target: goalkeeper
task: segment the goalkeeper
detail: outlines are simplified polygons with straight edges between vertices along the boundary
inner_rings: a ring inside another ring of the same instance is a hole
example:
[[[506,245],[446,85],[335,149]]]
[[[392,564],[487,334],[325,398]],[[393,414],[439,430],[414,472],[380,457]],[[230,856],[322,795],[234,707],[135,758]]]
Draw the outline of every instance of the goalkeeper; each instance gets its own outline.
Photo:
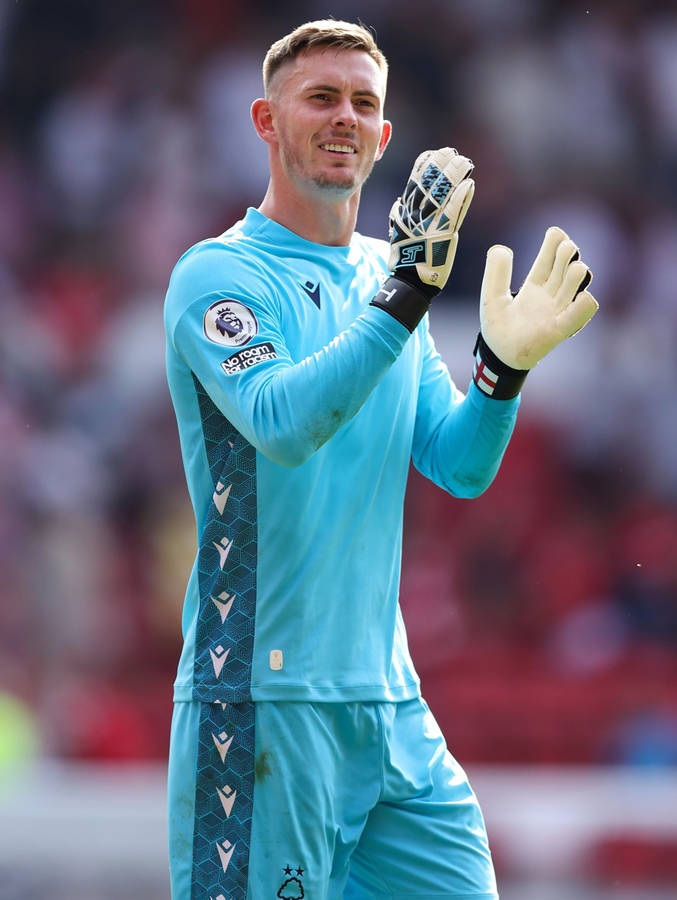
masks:
[[[464,772],[450,753],[425,702],[408,648],[398,601],[403,503],[409,463],[455,497],[475,497],[491,483],[513,430],[523,380],[541,357],[588,322],[597,305],[586,289],[591,277],[574,244],[561,229],[550,228],[522,289],[511,294],[511,252],[503,246],[490,249],[481,291],[480,327],[467,394],[455,387],[430,335],[427,310],[450,276],[461,225],[473,196],[472,162],[449,147],[422,153],[390,214],[390,242],[363,237],[354,231],[362,185],[388,145],[392,127],[383,114],[387,64],[368,29],[329,19],[301,26],[271,46],[264,63],[265,96],[252,104],[253,124],[269,150],[270,184],[261,204],[220,236],[203,241],[185,253],[172,273],[165,306],[168,377],[197,527],[197,554],[185,596],[182,652],[175,684],[169,775],[170,868],[173,900],[269,898],[497,898],[497,889],[482,815]]]

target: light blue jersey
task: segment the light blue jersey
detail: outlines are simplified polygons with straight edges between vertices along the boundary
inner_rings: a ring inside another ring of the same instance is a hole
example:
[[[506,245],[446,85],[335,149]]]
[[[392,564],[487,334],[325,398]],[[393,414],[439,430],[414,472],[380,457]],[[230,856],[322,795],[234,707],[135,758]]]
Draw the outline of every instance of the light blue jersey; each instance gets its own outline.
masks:
[[[244,218],[220,237],[198,243],[181,258],[172,274],[165,306],[168,379],[177,418],[186,476],[197,523],[198,551],[186,593],[183,621],[184,645],[175,686],[175,699],[229,702],[275,700],[334,701],[400,701],[418,696],[419,682],[409,654],[398,600],[404,494],[410,462],[452,495],[469,498],[483,491],[494,477],[513,428],[519,400],[499,401],[484,395],[471,383],[466,396],[454,386],[429,334],[427,315],[412,334],[384,310],[368,305],[387,274],[388,244],[355,234],[347,247],[324,246],[303,239],[251,208]]]

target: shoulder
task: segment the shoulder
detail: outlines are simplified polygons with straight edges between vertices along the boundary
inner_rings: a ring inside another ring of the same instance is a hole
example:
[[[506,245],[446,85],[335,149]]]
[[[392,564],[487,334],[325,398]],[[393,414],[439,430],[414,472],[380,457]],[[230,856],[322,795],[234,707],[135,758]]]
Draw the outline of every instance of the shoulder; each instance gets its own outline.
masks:
[[[231,230],[217,237],[210,237],[192,246],[180,257],[173,270],[170,279],[170,288],[178,282],[179,286],[188,279],[193,289],[201,293],[200,285],[204,282],[210,283],[217,279],[221,285],[225,276],[229,282],[237,280],[255,278],[265,275],[268,268],[265,257],[257,249],[247,235]]]
[[[165,318],[168,323],[177,321],[188,308],[198,299],[212,297],[256,298],[260,300],[271,299],[271,270],[264,255],[258,252],[247,235],[235,227],[219,236],[203,240],[189,248],[180,258],[172,271],[165,301]]]

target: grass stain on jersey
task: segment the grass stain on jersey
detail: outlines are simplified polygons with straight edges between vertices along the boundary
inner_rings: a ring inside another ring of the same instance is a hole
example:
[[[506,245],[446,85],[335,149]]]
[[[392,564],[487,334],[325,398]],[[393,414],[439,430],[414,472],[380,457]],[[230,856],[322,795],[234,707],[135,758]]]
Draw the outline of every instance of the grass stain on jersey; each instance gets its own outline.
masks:
[[[269,764],[271,753],[269,750],[262,750],[257,757],[255,761],[255,781],[262,781],[267,777],[272,775],[272,771]]]

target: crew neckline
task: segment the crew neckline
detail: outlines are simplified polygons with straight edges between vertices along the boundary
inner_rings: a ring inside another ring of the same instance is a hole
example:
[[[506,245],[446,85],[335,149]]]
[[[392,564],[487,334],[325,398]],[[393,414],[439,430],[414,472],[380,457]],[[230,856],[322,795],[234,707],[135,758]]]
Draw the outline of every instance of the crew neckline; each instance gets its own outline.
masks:
[[[243,222],[243,226],[246,232],[252,235],[258,231],[263,231],[286,242],[292,241],[298,246],[299,242],[306,245],[310,251],[320,249],[324,252],[333,252],[346,257],[350,252],[357,232],[353,232],[349,245],[329,245],[309,240],[301,236],[267,216],[254,207],[248,207]]]

